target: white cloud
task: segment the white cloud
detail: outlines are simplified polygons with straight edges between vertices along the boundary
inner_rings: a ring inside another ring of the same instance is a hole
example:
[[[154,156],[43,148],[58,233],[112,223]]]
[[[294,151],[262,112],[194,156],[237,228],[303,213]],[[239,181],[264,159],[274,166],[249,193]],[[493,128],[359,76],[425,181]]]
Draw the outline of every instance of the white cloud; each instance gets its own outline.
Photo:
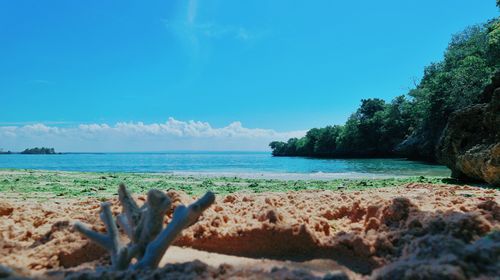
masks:
[[[242,26],[231,24],[224,24],[218,23],[212,20],[207,21],[198,19],[198,13],[201,8],[197,0],[189,0],[188,2],[180,6],[180,10],[177,15],[163,21],[167,29],[186,39],[197,48],[199,43],[198,41],[203,37],[206,38],[216,39],[223,38],[230,38],[242,41],[247,41],[261,37],[263,35],[255,33]]]
[[[0,148],[7,150],[21,150],[28,147],[37,146],[46,146],[53,147],[60,151],[87,151],[91,152],[110,151],[144,151],[179,150],[266,150],[269,142],[275,140],[285,140],[291,137],[300,137],[304,135],[305,131],[278,132],[272,129],[252,128],[245,128],[241,122],[233,122],[226,126],[218,128],[212,127],[208,122],[194,121],[181,121],[170,117],[166,122],[146,124],[142,122],[121,122],[113,125],[103,124],[83,124],[67,127],[50,126],[40,123],[21,126],[0,126]]]
[[[194,23],[197,13],[197,9],[198,3],[197,5],[197,0],[189,0],[188,4],[187,15],[187,21],[190,23]]]
[[[27,82],[30,84],[46,85],[50,85],[53,83],[47,80],[39,79],[34,79],[36,80],[31,80]]]
[[[174,32],[180,36],[188,39],[192,44],[197,44],[199,39],[203,37],[210,39],[230,38],[241,41],[248,41],[257,39],[263,34],[258,34],[240,26],[228,25],[223,25],[212,22],[197,23],[191,22],[164,20],[166,28]]]
[[[201,24],[196,24],[191,27],[199,34],[205,36],[209,38],[217,38],[228,37],[239,40],[246,41],[257,37],[245,28],[236,26],[226,25],[221,25],[213,23],[205,23]]]

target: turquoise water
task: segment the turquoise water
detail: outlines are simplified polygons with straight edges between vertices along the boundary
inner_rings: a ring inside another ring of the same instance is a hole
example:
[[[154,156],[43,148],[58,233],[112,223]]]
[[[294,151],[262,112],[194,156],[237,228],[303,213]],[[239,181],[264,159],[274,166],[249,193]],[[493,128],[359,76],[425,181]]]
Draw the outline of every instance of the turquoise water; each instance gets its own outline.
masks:
[[[49,170],[111,172],[164,172],[185,175],[199,174],[213,176],[226,176],[259,177],[292,179],[303,178],[319,179],[336,178],[365,177],[423,176],[450,176],[450,171],[446,167],[399,159],[318,159],[291,157],[272,157],[270,153],[262,152],[166,152],[164,153],[120,153],[86,154],[34,155],[23,155],[19,154],[7,155],[0,155],[0,168],[15,168]]]

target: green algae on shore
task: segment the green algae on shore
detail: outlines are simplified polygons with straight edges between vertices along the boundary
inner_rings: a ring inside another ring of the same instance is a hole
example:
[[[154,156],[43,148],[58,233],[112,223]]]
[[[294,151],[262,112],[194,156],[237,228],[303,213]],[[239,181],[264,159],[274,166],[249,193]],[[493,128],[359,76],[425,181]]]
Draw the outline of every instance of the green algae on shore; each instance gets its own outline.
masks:
[[[449,179],[442,177],[418,177],[379,179],[343,179],[321,180],[290,180],[268,179],[247,179],[236,177],[218,177],[184,176],[156,173],[102,173],[88,172],[44,171],[13,169],[0,169],[0,195],[4,197],[31,198],[70,197],[83,197],[87,196],[102,197],[108,197],[116,195],[116,187],[121,183],[125,183],[130,190],[135,193],[143,193],[152,188],[163,190],[173,189],[183,191],[191,195],[198,195],[210,190],[220,194],[227,194],[241,191],[254,193],[267,192],[279,192],[309,190],[343,190],[347,191],[396,186],[414,182],[447,184]]]

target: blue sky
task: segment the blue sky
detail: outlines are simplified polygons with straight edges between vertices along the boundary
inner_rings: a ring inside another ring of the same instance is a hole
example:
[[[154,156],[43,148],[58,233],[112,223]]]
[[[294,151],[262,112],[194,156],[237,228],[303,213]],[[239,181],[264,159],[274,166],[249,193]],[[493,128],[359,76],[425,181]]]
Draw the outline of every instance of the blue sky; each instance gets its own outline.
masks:
[[[0,148],[15,149],[29,145],[56,143],[64,149],[81,151],[119,149],[100,138],[78,144],[46,133],[59,129],[59,134],[72,133],[78,138],[81,126],[98,125],[117,130],[117,124],[127,124],[137,131],[140,125],[152,134],[159,132],[152,127],[158,126],[161,133],[147,147],[136,144],[132,150],[181,149],[207,149],[216,141],[224,150],[224,141],[246,129],[261,138],[235,141],[231,149],[264,149],[269,139],[299,135],[311,127],[343,123],[363,98],[378,97],[389,100],[397,95],[404,94],[422,74],[424,66],[441,59],[451,35],[470,25],[483,22],[499,15],[494,0],[348,1],[246,1],[224,0],[146,1],[20,1],[0,1],[0,99],[3,105],[0,111],[0,126],[11,135],[0,139]],[[162,134],[179,125],[186,139],[174,141]],[[196,130],[207,126],[221,138],[206,140],[214,135],[208,134],[196,140]],[[36,127],[43,130],[37,137],[13,131]],[[124,141],[122,149],[127,149],[132,144]]]

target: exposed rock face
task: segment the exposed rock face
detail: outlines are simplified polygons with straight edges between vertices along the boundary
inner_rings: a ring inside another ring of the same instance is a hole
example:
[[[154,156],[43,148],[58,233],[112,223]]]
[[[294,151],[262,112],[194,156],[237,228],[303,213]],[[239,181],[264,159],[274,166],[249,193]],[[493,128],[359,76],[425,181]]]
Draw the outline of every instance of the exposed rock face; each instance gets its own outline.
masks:
[[[419,160],[431,162],[436,162],[435,154],[435,150],[437,139],[439,139],[439,134],[442,130],[442,126],[441,128],[435,128],[431,130],[428,127],[427,130],[423,129],[417,131],[412,134],[406,139],[395,147],[394,152],[398,155],[410,159],[415,160]]]
[[[483,100],[489,103],[477,104],[455,112],[450,117],[436,150],[438,161],[448,166],[452,171],[452,176],[456,178],[483,181],[498,186],[500,185],[500,75],[497,74],[492,84],[487,87],[483,93]]]

